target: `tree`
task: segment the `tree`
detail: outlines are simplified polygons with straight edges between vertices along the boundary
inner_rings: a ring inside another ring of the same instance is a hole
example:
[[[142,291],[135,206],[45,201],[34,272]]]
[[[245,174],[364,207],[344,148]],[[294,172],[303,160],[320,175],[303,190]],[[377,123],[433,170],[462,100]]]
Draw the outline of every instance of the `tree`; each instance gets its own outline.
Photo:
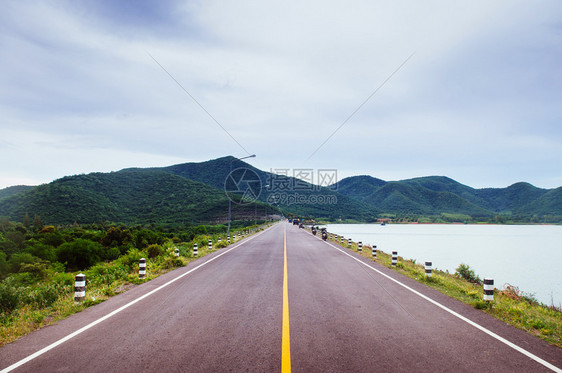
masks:
[[[43,227],[43,223],[40,217],[36,214],[34,217],[34,222],[33,224],[34,228],[36,231],[40,231]]]
[[[30,220],[29,215],[26,211],[24,218],[23,223],[26,228],[29,229],[31,224],[30,225]]]
[[[77,239],[73,241],[65,243],[58,247],[57,252],[57,258],[59,262],[66,263],[67,269],[75,269],[82,270],[95,264],[101,260],[103,256],[103,246],[99,243],[83,239]]]

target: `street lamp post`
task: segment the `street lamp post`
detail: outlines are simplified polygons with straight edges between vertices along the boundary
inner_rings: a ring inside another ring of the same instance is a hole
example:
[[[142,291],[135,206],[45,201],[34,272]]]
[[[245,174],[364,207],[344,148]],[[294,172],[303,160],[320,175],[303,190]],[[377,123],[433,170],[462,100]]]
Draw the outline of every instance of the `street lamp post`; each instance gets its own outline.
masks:
[[[228,226],[227,237],[230,237],[231,217],[231,201],[232,203],[230,196],[227,195],[229,201],[228,220]],[[232,170],[232,162],[235,160],[244,160],[242,159],[253,158],[257,156],[254,154],[244,157],[232,159],[230,163],[230,170],[229,177],[233,177],[231,176]]]

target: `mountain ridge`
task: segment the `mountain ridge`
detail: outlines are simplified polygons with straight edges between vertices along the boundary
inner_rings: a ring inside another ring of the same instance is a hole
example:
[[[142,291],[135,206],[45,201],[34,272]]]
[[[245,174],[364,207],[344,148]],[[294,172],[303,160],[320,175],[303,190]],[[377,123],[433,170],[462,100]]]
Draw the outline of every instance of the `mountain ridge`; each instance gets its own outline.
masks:
[[[115,172],[68,176],[40,186],[14,186],[0,190],[0,215],[20,222],[26,213],[32,216],[36,214],[52,224],[106,220],[121,222],[146,223],[153,221],[172,223],[191,221],[225,221],[228,201],[224,191],[225,180],[231,169],[244,168],[255,172],[262,184],[257,205],[248,207],[234,206],[239,216],[250,217],[252,207],[256,216],[259,205],[266,211],[268,205],[272,212],[281,209],[286,214],[336,220],[374,221],[383,214],[422,215],[458,214],[484,219],[500,215],[512,216],[531,221],[544,217],[556,221],[562,221],[562,187],[551,189],[538,188],[526,182],[518,182],[504,188],[472,188],[445,176],[427,176],[389,182],[369,175],[362,175],[347,177],[328,187],[321,187],[290,176],[276,175],[260,169],[231,156],[201,162],[190,162],[163,167],[141,168],[126,168]],[[300,189],[280,190],[273,188],[279,183],[295,186],[300,185]]]

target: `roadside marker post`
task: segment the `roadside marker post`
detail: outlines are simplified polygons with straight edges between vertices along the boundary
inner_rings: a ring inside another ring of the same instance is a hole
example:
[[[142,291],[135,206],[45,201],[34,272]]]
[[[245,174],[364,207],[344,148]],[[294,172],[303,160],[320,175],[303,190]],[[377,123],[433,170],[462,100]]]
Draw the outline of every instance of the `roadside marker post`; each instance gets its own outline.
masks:
[[[174,255],[175,257],[179,257],[179,250],[180,249],[176,248],[174,250]]]
[[[425,265],[425,276],[427,277],[431,277],[432,275],[432,262],[427,262],[426,260]]]
[[[373,259],[376,259],[377,257],[377,247],[378,246],[374,245],[372,247],[372,253]]]
[[[392,251],[392,266],[396,266],[397,264],[397,255],[398,257],[397,251]]]
[[[231,243],[231,239],[229,234],[227,237],[227,243],[230,244]]]
[[[198,245],[195,243],[193,247],[193,254],[196,258],[198,255]]]
[[[85,297],[86,285],[86,276],[81,273],[75,276],[75,293],[74,298],[75,302],[80,302],[84,301]]]
[[[352,243],[352,239],[350,238],[348,238],[348,247],[351,247]]]
[[[362,253],[360,252],[362,252],[362,241],[359,241],[358,244],[358,252]]]
[[[141,258],[139,261],[139,279],[141,279],[145,278],[146,274],[146,260],[145,258]]]
[[[341,236],[341,243],[342,245],[344,241],[344,237],[342,236]]]
[[[208,241],[208,247],[209,251],[211,251],[212,253],[213,248],[212,241],[210,238]]]
[[[485,278],[483,282],[483,291],[484,289],[483,300],[486,301],[493,301],[494,297],[494,280],[490,278]]]

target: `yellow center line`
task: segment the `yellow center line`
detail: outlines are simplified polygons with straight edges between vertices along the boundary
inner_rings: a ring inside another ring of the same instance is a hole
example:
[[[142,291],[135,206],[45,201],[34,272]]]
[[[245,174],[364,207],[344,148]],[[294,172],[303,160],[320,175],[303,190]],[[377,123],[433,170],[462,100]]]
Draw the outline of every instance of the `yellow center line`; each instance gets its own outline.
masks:
[[[287,256],[286,231],[286,222],[284,225],[284,266],[283,289],[283,315],[282,338],[282,357],[281,372],[291,372],[290,344],[289,321],[288,287]]]

